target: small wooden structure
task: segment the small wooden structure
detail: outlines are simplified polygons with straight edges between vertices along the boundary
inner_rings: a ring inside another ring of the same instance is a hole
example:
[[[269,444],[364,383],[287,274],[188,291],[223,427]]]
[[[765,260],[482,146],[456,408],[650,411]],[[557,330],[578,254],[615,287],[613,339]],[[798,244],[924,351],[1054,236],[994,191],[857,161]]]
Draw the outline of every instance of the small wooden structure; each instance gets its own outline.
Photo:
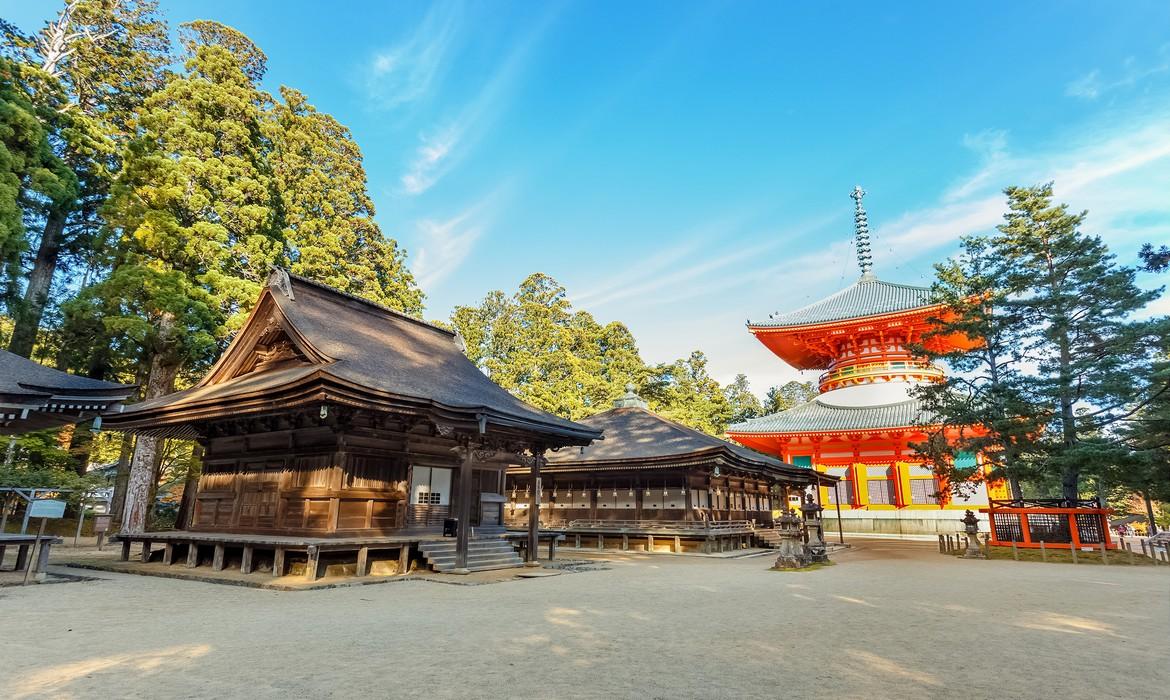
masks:
[[[210,373],[191,389],[134,405],[105,419],[110,428],[197,440],[205,451],[192,520],[181,532],[122,534],[122,542],[165,543],[170,558],[175,548],[185,549],[188,563],[199,565],[202,546],[212,552],[213,566],[223,566],[222,557],[238,550],[242,569],[257,549],[272,557],[276,574],[283,570],[281,559],[291,553],[307,557],[309,578],[317,576],[315,562],[327,553],[361,558],[376,550],[401,549],[400,558],[409,558],[411,546],[442,538],[444,522],[454,518],[455,571],[476,570],[473,538],[502,535],[503,472],[509,465],[522,464],[537,478],[547,449],[587,445],[601,436],[597,430],[534,409],[493,383],[462,354],[460,338],[446,330],[280,270],[274,273],[245,324]],[[528,522],[529,550],[535,557],[539,520]],[[495,556],[484,559],[494,566],[503,564]]]
[[[1117,549],[1117,544],[1111,541],[1108,519],[1113,509],[1103,508],[1096,499],[1070,501],[1066,499],[1016,499],[1012,500],[991,500],[989,507],[980,511],[990,515],[990,544],[994,546],[1012,546],[1038,549],[1043,541],[1045,548],[1070,549],[1091,546],[1098,549],[1103,543],[1107,549]]]
[[[610,410],[581,420],[582,424],[604,432],[605,440],[581,449],[565,450],[552,454],[537,487],[523,466],[509,469],[507,521],[520,526],[530,515],[528,504],[538,490],[542,525],[563,531],[572,547],[714,552],[741,548],[767,538],[763,533],[772,527],[774,514],[788,507],[788,494],[818,483],[835,483],[834,477],[781,462],[777,459],[694,430],[652,412],[631,386]]]
[[[0,435],[9,435],[62,426],[95,417],[119,405],[135,390],[134,386],[111,383],[59,371],[0,349]]]

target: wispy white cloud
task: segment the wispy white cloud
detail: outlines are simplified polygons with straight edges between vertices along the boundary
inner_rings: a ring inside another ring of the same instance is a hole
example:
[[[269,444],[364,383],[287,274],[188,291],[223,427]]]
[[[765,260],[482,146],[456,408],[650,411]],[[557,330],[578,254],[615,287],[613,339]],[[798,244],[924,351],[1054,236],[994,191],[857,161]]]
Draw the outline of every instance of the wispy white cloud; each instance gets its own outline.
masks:
[[[497,67],[480,91],[458,112],[457,116],[434,129],[425,131],[419,135],[420,144],[400,181],[403,193],[410,195],[419,195],[428,190],[455,167],[490,129],[504,109],[517,81],[527,65],[530,54],[556,18],[560,9],[559,5],[553,5],[514,46]]]
[[[414,33],[398,44],[373,54],[364,69],[364,86],[370,106],[391,111],[424,98],[430,94],[441,77],[458,33],[459,10],[453,3],[439,3],[432,7]]]
[[[498,212],[510,197],[513,188],[511,181],[506,181],[480,200],[453,217],[443,219],[427,218],[416,221],[416,251],[412,268],[421,288],[427,290],[439,284],[462,265],[481,237],[488,232]]]
[[[1165,107],[1129,118],[1096,125],[1060,139],[1061,147],[1014,155],[1001,148],[958,187],[948,191],[937,205],[913,211],[875,228],[876,256],[888,263],[908,254],[921,255],[954,243],[961,235],[988,231],[1001,222],[1004,209],[1003,187],[1014,184],[1029,185],[1054,180],[1056,197],[1076,208],[1090,209],[1089,228],[1103,232],[1138,213],[1170,218],[1170,199],[1164,195],[1170,186],[1170,108]]]
[[[415,159],[410,165],[408,171],[401,176],[401,184],[404,191],[411,195],[418,195],[430,188],[437,180],[454,148],[458,145],[462,133],[460,129],[448,128],[434,135],[421,137],[422,142],[417,151]]]
[[[1111,77],[1104,75],[1100,67],[1091,70],[1066,85],[1065,93],[1069,96],[1093,101],[1105,94],[1121,88],[1133,86],[1155,75],[1170,72],[1170,44],[1164,44],[1153,62],[1144,61],[1132,56],[1127,58],[1118,72]]]

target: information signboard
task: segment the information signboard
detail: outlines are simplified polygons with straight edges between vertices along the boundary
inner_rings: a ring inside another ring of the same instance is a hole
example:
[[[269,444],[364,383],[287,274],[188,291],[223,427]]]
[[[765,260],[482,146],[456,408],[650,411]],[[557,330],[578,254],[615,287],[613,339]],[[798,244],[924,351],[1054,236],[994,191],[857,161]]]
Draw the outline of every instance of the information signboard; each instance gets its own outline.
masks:
[[[66,502],[61,500],[47,499],[37,499],[30,502],[28,509],[28,516],[31,518],[41,518],[58,519],[63,517],[65,509]]]

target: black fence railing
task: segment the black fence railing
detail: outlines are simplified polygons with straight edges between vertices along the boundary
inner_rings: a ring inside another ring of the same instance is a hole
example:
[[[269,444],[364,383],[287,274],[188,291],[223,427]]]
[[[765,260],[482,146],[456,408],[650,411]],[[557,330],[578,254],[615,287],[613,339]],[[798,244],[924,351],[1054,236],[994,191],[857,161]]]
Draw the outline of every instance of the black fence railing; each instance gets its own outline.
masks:
[[[1022,499],[993,499],[989,502],[991,509],[1000,508],[1063,508],[1067,509],[1086,508],[1098,509],[1102,507],[1097,499],[1062,499],[1040,498],[1024,498]]]

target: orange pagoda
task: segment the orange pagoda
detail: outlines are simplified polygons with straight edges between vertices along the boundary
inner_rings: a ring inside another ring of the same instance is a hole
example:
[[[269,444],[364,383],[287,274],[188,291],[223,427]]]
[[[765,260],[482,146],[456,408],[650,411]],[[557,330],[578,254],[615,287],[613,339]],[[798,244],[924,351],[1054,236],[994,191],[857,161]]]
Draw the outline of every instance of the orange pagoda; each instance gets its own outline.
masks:
[[[851,195],[855,202],[855,245],[861,276],[854,284],[824,299],[791,312],[771,314],[766,321],[748,322],[748,329],[779,358],[799,370],[821,370],[818,396],[806,404],[731,426],[727,433],[736,441],[799,466],[809,467],[840,478],[836,488],[821,487],[820,501],[828,507],[840,507],[843,530],[857,533],[918,534],[953,533],[961,511],[989,505],[989,498],[1007,498],[996,486],[981,486],[969,497],[955,498],[910,444],[924,441],[931,421],[910,391],[915,386],[944,379],[943,370],[911,352],[944,309],[930,302],[928,288],[881,281],[874,275],[867,217],[862,201],[865,192],[858,186]],[[935,347],[966,349],[974,345],[964,336],[929,339]],[[976,466],[977,455],[960,453],[957,466]]]

